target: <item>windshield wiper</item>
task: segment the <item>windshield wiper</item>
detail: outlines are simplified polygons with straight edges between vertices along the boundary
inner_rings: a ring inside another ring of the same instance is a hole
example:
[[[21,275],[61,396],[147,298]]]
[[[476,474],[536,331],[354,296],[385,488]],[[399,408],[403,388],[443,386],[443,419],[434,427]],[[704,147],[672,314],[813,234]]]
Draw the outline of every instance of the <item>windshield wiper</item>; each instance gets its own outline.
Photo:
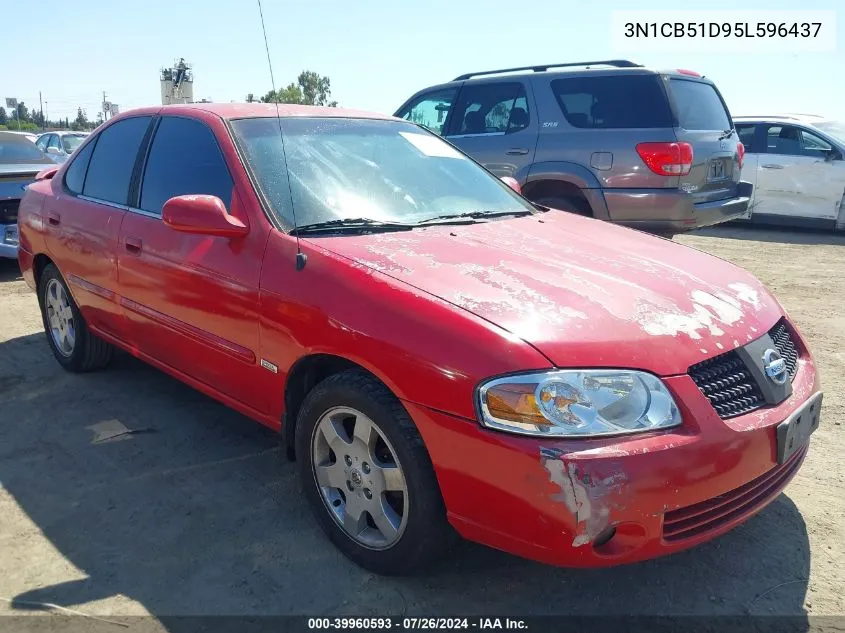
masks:
[[[453,223],[461,224],[470,223],[474,220],[479,219],[495,217],[512,216],[518,216],[532,214],[532,211],[525,209],[517,209],[519,210],[501,211],[473,211],[457,214],[447,214],[428,218],[419,222],[419,224],[427,224],[431,223],[446,224]]]
[[[734,130],[732,129],[727,129],[729,130],[724,130],[719,137],[718,140],[723,140],[728,138],[732,135]]]
[[[316,233],[335,232],[365,232],[411,230],[415,225],[395,222],[387,222],[365,218],[357,218],[347,219],[339,218],[336,219],[302,225],[290,231],[290,234],[299,236]]]

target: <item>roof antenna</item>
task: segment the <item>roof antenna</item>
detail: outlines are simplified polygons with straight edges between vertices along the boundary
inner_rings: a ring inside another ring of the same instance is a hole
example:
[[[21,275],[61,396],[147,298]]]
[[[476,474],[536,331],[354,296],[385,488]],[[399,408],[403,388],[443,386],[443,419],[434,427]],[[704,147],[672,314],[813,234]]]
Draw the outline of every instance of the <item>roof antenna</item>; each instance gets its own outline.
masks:
[[[287,172],[287,163],[284,139],[279,108],[279,97],[276,91],[273,71],[263,14],[261,0],[257,0],[268,63],[271,79],[271,86],[275,100],[275,105],[283,158],[286,174]],[[291,205],[296,243],[296,270],[300,271],[304,268],[307,261],[307,255],[302,252],[300,246],[300,239],[297,230],[297,224],[295,207],[291,190]],[[288,173],[288,183],[290,191],[290,177]]]

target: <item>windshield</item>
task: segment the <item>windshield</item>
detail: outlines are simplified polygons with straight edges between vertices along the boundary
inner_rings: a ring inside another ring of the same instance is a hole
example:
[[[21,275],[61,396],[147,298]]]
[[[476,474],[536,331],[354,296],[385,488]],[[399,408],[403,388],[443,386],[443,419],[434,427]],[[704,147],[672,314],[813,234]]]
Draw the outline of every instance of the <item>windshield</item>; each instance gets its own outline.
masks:
[[[0,164],[35,163],[52,163],[32,141],[21,135],[6,133],[7,134],[0,133]]]
[[[63,146],[65,151],[69,154],[76,150],[84,140],[86,136],[78,135],[63,135],[61,138]]]
[[[274,213],[288,226],[293,226],[293,210],[298,226],[335,220],[364,218],[386,222],[416,223],[442,216],[456,216],[473,212],[498,213],[508,212],[523,213],[533,211],[532,207],[506,185],[438,137],[409,123],[383,120],[328,118],[251,118],[232,121],[232,126],[250,169]],[[279,125],[284,133],[284,155],[280,140]]]
[[[836,139],[840,144],[845,144],[845,124],[839,121],[832,120],[813,124],[819,129]]]

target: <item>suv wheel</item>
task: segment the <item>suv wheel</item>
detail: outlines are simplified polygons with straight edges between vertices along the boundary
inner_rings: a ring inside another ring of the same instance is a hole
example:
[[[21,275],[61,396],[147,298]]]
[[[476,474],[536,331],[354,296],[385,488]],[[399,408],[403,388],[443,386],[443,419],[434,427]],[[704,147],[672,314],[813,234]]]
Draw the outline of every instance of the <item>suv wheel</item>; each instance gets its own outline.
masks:
[[[586,200],[574,198],[552,197],[542,196],[532,200],[538,204],[559,210],[590,217],[592,216],[592,211]]]
[[[50,263],[44,270],[41,276],[38,294],[40,302],[44,327],[48,341],[55,358],[64,369],[73,372],[85,372],[102,368],[110,362],[113,354],[113,347],[90,332],[62,277],[56,267]]]
[[[381,383],[362,370],[349,370],[330,377],[318,384],[307,396],[298,415],[295,436],[301,485],[320,525],[330,539],[347,557],[368,570],[382,574],[406,574],[437,559],[454,543],[457,537],[446,519],[445,509],[431,462],[417,429],[398,399]]]

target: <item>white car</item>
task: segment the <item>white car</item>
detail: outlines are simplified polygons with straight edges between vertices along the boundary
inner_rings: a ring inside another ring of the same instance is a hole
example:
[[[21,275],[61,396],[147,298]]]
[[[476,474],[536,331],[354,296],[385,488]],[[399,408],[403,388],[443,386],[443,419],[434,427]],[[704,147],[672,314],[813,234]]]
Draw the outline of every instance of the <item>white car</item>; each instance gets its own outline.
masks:
[[[746,152],[741,177],[754,185],[750,220],[756,223],[811,227],[835,230],[845,230],[845,124],[813,115],[781,115],[777,116],[733,116],[734,124]]]
[[[73,152],[90,133],[84,132],[64,131],[46,132],[39,136],[35,143],[44,152],[49,155],[54,162],[61,163],[65,162]]]

